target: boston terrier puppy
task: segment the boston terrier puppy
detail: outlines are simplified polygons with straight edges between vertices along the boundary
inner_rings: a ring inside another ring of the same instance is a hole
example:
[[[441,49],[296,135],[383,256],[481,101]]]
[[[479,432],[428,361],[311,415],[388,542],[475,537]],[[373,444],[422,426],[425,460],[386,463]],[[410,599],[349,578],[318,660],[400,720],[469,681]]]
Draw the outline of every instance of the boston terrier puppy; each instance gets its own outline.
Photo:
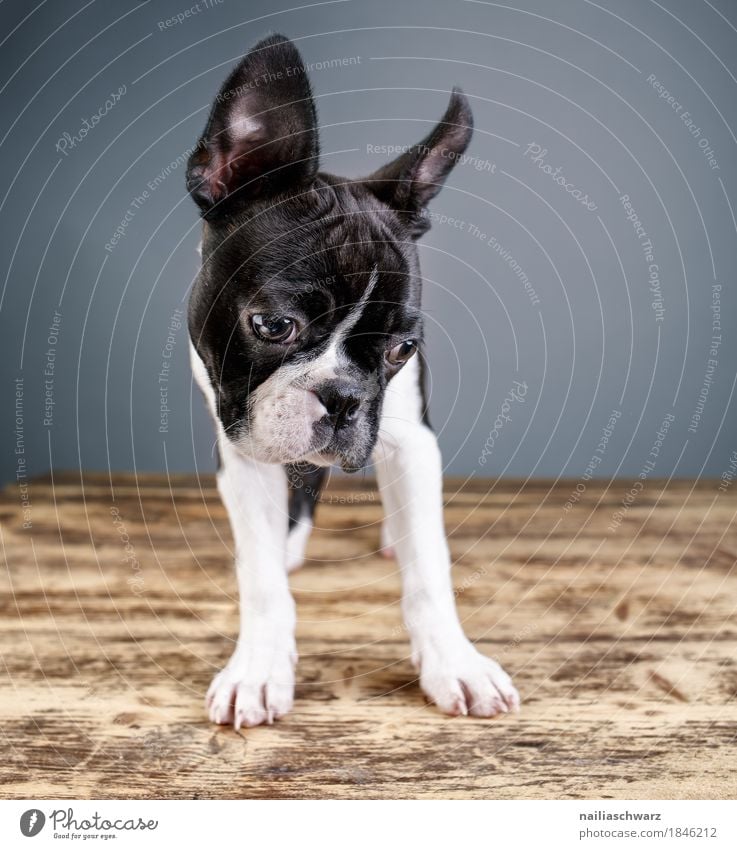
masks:
[[[211,684],[205,701],[211,722],[241,727],[273,722],[292,708],[296,665],[295,609],[286,574],[301,563],[326,467],[336,464],[350,473],[373,461],[385,510],[383,544],[398,560],[403,581],[402,609],[422,690],[446,714],[490,717],[519,708],[519,696],[501,665],[480,654],[464,634],[455,609],[449,553],[443,530],[441,460],[436,438],[429,426],[423,397],[421,283],[415,240],[429,228],[425,208],[471,140],[472,114],[466,97],[455,88],[442,120],[423,140],[365,179],[345,179],[320,171],[317,116],[303,61],[293,42],[277,34],[258,43],[232,72],[213,103],[207,125],[188,162],[187,187],[203,218],[202,266],[192,291],[188,315],[193,373],[215,422],[219,460],[217,483],[233,529],[240,603],[240,633],[232,657]]]

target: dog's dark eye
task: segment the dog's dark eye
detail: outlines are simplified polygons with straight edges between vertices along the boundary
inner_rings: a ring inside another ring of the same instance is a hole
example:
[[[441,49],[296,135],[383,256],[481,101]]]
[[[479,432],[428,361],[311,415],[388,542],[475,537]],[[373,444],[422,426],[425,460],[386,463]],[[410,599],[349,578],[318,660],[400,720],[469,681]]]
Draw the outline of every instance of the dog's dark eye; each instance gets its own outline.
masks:
[[[286,317],[257,314],[252,316],[251,321],[254,332],[262,339],[271,342],[285,344],[293,341],[297,335],[297,325],[293,318]]]
[[[389,364],[393,366],[398,366],[403,364],[416,352],[417,346],[415,340],[406,340],[387,351],[385,356]]]

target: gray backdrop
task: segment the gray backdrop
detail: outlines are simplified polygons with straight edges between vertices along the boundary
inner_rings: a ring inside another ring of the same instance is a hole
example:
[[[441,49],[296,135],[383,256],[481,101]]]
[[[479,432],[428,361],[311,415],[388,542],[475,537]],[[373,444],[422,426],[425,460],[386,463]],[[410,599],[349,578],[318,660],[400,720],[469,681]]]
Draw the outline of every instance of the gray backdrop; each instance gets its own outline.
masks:
[[[458,0],[340,0],[307,4],[230,0],[31,3],[3,2],[0,101],[2,109],[2,297],[0,338],[5,390],[3,480],[61,469],[210,470],[212,430],[189,373],[186,329],[179,320],[197,264],[198,220],[183,185],[183,161],[202,128],[212,97],[235,61],[268,31],[280,31],[295,39],[311,71],[321,121],[324,169],[350,175],[370,172],[387,158],[377,148],[416,142],[443,113],[452,84],[462,85],[472,101],[477,130],[469,152],[431,208],[436,224],[422,242],[432,384],[431,410],[449,472],[467,475],[668,477],[729,474],[735,450],[735,335],[733,331],[736,256],[737,4],[723,0],[516,1],[515,6]]]

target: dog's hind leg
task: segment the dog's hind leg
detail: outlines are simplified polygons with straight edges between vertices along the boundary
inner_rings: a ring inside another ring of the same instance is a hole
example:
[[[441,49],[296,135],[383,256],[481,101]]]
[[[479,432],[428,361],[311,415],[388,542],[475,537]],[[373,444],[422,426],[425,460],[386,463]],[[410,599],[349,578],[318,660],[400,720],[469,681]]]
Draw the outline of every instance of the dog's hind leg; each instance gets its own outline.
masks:
[[[305,464],[286,466],[289,489],[289,531],[287,541],[287,571],[290,572],[300,567],[304,562],[307,543],[313,526],[315,511],[326,475],[328,469]]]
[[[382,522],[380,536],[380,554],[387,559],[391,559],[395,557],[395,550],[393,540],[387,519],[385,518]]]

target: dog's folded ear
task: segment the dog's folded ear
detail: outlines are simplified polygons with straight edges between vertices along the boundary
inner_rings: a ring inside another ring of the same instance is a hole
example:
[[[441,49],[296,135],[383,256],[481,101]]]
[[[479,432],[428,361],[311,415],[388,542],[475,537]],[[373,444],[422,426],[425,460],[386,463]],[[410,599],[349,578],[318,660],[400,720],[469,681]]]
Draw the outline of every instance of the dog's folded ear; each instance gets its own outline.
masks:
[[[426,138],[362,181],[378,198],[397,211],[405,215],[415,237],[419,236],[429,228],[429,223],[422,213],[423,209],[442,187],[444,180],[467,148],[473,134],[473,115],[466,96],[457,86],[452,92],[448,106],[441,120]]]
[[[205,217],[233,214],[253,199],[266,197],[278,191],[308,183],[317,171],[319,153],[316,112],[303,60],[293,43],[282,35],[274,35],[259,42],[245,57],[227,79],[214,101],[205,130],[188,162],[187,188]]]

